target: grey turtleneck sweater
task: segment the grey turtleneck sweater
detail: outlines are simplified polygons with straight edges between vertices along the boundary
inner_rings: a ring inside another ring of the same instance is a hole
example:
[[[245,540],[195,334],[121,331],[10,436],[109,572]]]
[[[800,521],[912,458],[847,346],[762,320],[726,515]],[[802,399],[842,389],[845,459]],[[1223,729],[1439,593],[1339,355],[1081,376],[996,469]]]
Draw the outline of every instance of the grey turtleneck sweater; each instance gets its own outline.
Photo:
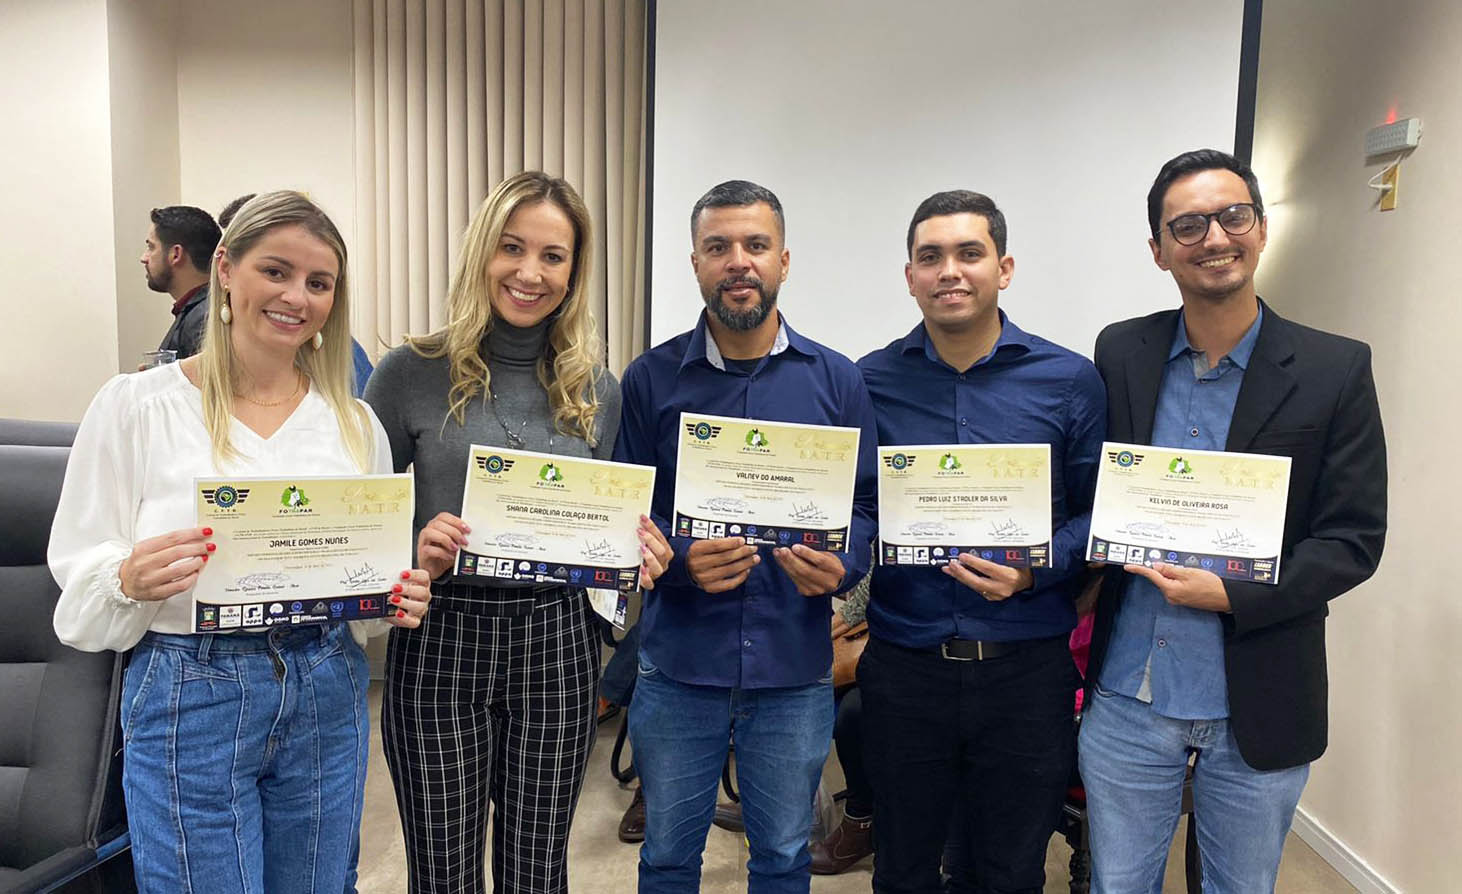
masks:
[[[460,514],[470,445],[475,444],[610,460],[620,421],[620,387],[611,373],[604,371],[595,386],[599,406],[595,421],[597,444],[591,449],[583,439],[553,429],[548,396],[536,377],[537,362],[544,349],[548,320],[526,330],[496,320],[483,345],[497,406],[479,394],[464,407],[465,425],[448,414],[450,383],[448,358],[426,359],[404,344],[388,353],[372,373],[363,397],[379,417],[390,440],[395,469],[399,472],[414,464],[416,510],[415,532],[441,511]],[[510,440],[504,429],[521,438],[521,447]]]

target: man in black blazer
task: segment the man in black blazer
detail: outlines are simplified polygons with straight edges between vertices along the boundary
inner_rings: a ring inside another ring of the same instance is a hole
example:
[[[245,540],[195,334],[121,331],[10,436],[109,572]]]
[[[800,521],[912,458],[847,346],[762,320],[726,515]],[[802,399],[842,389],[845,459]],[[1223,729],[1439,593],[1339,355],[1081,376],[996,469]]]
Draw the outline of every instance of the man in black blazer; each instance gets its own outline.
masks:
[[[1107,567],[1098,604],[1080,746],[1080,765],[1089,800],[1095,891],[1160,891],[1188,758],[1197,753],[1194,778],[1195,814],[1205,876],[1219,891],[1272,891],[1282,849],[1311,762],[1325,750],[1327,698],[1324,633],[1327,603],[1371,576],[1380,558],[1386,527],[1386,461],[1382,426],[1366,344],[1289,322],[1256,295],[1253,276],[1268,235],[1257,179],[1246,164],[1220,151],[1204,150],[1182,154],[1163,166],[1147,199],[1156,266],[1174,276],[1183,307],[1110,325],[1098,337],[1094,359],[1108,389],[1108,436],[1111,441],[1290,456],[1292,461],[1278,585],[1224,580],[1206,570],[1170,565]]]

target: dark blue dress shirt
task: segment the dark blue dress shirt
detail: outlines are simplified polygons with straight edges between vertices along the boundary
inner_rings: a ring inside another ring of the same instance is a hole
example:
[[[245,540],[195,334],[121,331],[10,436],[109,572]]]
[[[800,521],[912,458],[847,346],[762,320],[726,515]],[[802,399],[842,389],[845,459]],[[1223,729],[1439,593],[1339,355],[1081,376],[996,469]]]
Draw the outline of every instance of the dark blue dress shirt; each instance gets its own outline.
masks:
[[[688,684],[746,688],[805,686],[827,677],[831,665],[830,596],[803,597],[766,547],[744,583],[734,590],[710,595],[691,582],[684,562],[691,538],[670,537],[681,412],[807,424],[847,426],[861,428],[849,552],[836,554],[847,569],[838,593],[853,586],[868,571],[871,541],[876,529],[876,435],[873,412],[862,377],[851,360],[794,332],[784,321],[773,351],[746,372],[721,359],[702,316],[695,328],[644,353],[628,366],[622,380],[622,419],[613,459],[657,467],[651,514],[674,549],[674,558],[654,589],[645,593],[640,646],[647,659],[673,680]]]
[[[1198,720],[1225,718],[1228,713],[1222,622],[1218,613],[1169,604],[1155,585],[1134,574],[1127,580],[1099,680],[1103,688],[1150,703],[1157,714],[1177,719]],[[1151,441],[1154,446],[1215,450],[1224,450],[1237,397],[1260,330],[1263,310],[1236,346],[1211,369],[1188,342],[1184,315],[1180,313],[1160,386]]]
[[[878,566],[874,572],[867,615],[871,631],[879,637],[909,648],[929,648],[951,638],[1007,642],[1066,634],[1075,626],[1074,598],[1081,582],[1098,461],[1106,424],[1105,385],[1090,360],[1020,329],[1001,312],[1002,331],[991,353],[967,370],[956,370],[940,359],[921,322],[907,335],[858,361],[873,400],[881,445],[1043,443],[1051,447],[1052,539],[1049,568],[1032,570],[1034,586],[1003,601],[989,601],[936,568]]]

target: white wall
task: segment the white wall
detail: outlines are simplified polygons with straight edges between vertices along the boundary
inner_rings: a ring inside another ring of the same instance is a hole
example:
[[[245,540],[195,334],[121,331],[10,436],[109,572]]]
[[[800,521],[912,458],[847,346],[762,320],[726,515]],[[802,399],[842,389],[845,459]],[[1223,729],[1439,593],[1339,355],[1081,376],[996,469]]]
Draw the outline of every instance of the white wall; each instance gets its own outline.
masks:
[[[111,146],[108,107],[108,57],[106,0],[10,0],[0,12],[0,118],[5,124],[0,146],[0,196],[5,196],[0,221],[0,270],[5,271],[0,300],[5,322],[5,350],[0,365],[0,415],[38,419],[78,420],[99,384],[116,371],[118,358],[114,271]]]
[[[991,194],[1007,215],[1016,273],[1000,303],[1022,327],[1088,355],[1103,323],[1176,303],[1171,281],[1154,268],[1146,247],[1145,194],[1163,160],[1200,145],[1232,149],[1242,17],[1242,0],[1173,0],[1157,8],[1145,0],[1081,4],[1058,0],[909,0],[806,0],[802,2],[681,0],[658,6],[656,85],[652,343],[689,328],[701,303],[689,266],[688,210],[707,188],[727,178],[752,179],[776,191],[786,208],[791,270],[779,302],[799,331],[856,357],[905,333],[920,317],[903,279],[906,226],[917,204],[938,189],[967,188]]]
[[[182,196],[216,215],[228,202],[242,194],[287,188],[305,192],[330,215],[350,246],[354,244],[355,207],[351,3],[347,0],[256,0],[247,4],[229,0],[186,0],[178,62],[178,111]]]
[[[1380,878],[1413,893],[1456,891],[1462,777],[1456,752],[1462,733],[1456,701],[1462,690],[1462,665],[1457,645],[1462,618],[1453,566],[1462,490],[1456,472],[1455,447],[1462,438],[1462,416],[1451,374],[1462,332],[1455,267],[1458,210],[1462,203],[1456,160],[1462,156],[1462,56],[1462,7],[1449,0],[1344,0],[1319,15],[1308,0],[1267,0],[1264,6],[1254,162],[1271,210],[1270,240],[1258,276],[1261,292],[1287,316],[1370,342],[1388,445],[1390,484],[1388,545],[1374,579],[1333,603],[1328,632],[1331,691],[1330,750],[1316,765],[1300,809],[1323,850],[1327,832],[1341,856],[1356,859],[1352,880],[1368,891]],[[1384,120],[1394,106],[1401,117],[1421,116],[1426,130],[1416,153],[1402,165],[1398,210],[1381,214],[1365,181],[1382,167],[1363,158],[1364,132]]]
[[[150,291],[139,259],[150,224],[151,208],[180,204],[177,60],[176,45],[180,0],[107,0],[108,47],[112,166],[116,176],[112,177],[118,357],[120,371],[134,370],[143,352],[155,349],[172,322],[170,294]]]

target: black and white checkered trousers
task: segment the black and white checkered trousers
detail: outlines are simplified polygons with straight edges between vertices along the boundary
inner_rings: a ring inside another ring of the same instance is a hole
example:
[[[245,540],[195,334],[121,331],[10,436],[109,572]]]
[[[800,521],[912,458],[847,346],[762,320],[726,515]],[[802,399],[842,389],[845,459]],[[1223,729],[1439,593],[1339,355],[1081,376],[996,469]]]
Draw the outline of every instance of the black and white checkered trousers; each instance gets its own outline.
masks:
[[[539,594],[518,617],[478,613],[468,600],[438,592],[421,628],[393,630],[389,641],[382,722],[384,745],[402,819],[412,894],[473,894],[484,891],[484,845],[492,803],[492,889],[501,894],[552,894],[567,891],[567,847],[571,820],[582,785],[595,730],[596,693],[600,669],[597,627],[583,591],[562,589]]]

